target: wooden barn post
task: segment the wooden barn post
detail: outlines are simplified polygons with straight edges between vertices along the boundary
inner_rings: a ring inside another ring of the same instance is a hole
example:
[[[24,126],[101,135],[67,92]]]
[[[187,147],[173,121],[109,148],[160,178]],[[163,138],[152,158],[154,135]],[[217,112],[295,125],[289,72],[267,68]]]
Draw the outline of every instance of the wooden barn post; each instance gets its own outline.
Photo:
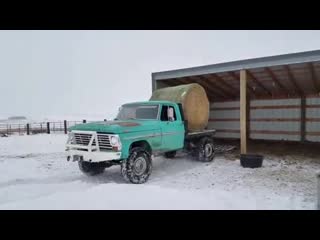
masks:
[[[247,105],[247,77],[246,70],[241,70],[240,73],[240,134],[241,150],[241,154],[246,154],[247,152]]]

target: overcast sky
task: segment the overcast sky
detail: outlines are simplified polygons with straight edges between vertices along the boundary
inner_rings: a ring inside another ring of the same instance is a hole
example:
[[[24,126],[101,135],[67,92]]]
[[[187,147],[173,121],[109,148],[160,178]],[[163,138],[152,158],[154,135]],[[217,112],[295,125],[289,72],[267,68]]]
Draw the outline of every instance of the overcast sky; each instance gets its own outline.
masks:
[[[112,117],[116,113],[119,106],[125,102],[147,100],[151,93],[151,72],[161,71],[257,57],[320,49],[320,31],[0,31],[0,117],[5,118],[14,115],[23,115],[33,119],[54,116],[60,117],[86,115]]]

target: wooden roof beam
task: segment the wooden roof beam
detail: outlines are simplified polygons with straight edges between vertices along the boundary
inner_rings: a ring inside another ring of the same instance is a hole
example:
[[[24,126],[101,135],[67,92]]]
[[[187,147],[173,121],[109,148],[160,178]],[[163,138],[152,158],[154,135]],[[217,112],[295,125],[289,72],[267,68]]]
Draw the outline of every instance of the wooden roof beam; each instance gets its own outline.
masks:
[[[234,98],[234,94],[227,91],[223,88],[220,86],[215,83],[217,82],[212,81],[208,81],[210,80],[203,76],[197,76],[198,79],[200,79],[205,82],[210,86],[210,84],[214,86],[213,87],[223,93],[226,97],[233,98]]]
[[[247,73],[250,79],[254,81],[259,87],[265,91],[268,95],[272,96],[271,90],[270,92],[259,80],[258,82],[258,80],[253,74],[253,73],[248,70],[247,69]]]
[[[230,84],[226,82],[223,78],[216,74],[211,74],[210,76],[211,76],[221,83],[222,85],[232,91],[233,95],[239,96],[237,95],[239,95],[239,91],[234,87]],[[210,82],[210,80],[209,76],[206,77],[207,76],[202,76],[208,79]]]
[[[230,76],[235,80],[240,82],[240,77],[239,77],[233,72],[228,72],[229,76]],[[255,93],[252,87],[247,83],[247,87],[249,91],[249,95],[251,95],[255,96]]]
[[[171,79],[167,80],[162,80],[162,82],[171,87],[173,86],[177,86],[176,85],[172,80],[177,80],[175,79]]]
[[[294,86],[296,91],[301,97],[304,96],[304,92],[301,90],[297,83],[295,78],[288,65],[285,65],[284,68],[286,71],[288,75],[288,77],[291,82]]]
[[[275,84],[281,89],[281,91],[288,95],[290,94],[290,91],[283,86],[285,85],[282,85],[273,72],[269,67],[265,67],[264,69],[269,75],[272,79]]]
[[[182,78],[176,78],[176,80],[177,80],[183,84],[190,84],[190,81],[186,80],[188,79]]]
[[[192,80],[197,83],[199,84],[206,89],[210,91],[206,93],[208,94],[206,95],[211,95],[213,99],[214,98],[217,97],[214,95],[216,95],[224,99],[227,97],[222,93],[217,91],[217,89],[212,88],[207,82],[200,78],[195,77],[197,78],[185,77],[188,79]],[[191,82],[189,81],[188,81],[189,83]]]
[[[317,92],[318,93],[320,93],[320,86],[319,79],[317,79],[314,67],[312,63],[308,63],[308,67],[311,74],[311,78],[315,89]]]

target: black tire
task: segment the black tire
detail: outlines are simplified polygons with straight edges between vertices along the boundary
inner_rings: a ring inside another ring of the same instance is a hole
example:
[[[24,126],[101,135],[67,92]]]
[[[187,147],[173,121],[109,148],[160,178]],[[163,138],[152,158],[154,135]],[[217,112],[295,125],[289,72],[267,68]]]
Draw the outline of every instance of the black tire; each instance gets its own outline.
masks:
[[[194,156],[195,156],[198,161],[205,162],[211,162],[214,158],[215,157],[214,144],[212,139],[207,137],[205,137],[201,139],[197,145],[196,151]]]
[[[128,159],[124,160],[121,165],[121,173],[123,177],[125,180],[134,184],[141,184],[146,183],[152,171],[152,162],[150,153],[143,148],[139,147],[138,147],[131,149]]]
[[[88,176],[92,176],[97,175],[103,173],[106,167],[106,164],[102,162],[100,163],[93,163],[84,161],[80,160],[82,161],[78,161],[79,168],[81,172]]]
[[[165,152],[164,154],[165,158],[174,158],[175,157],[177,152],[175,151],[171,151],[169,152]]]

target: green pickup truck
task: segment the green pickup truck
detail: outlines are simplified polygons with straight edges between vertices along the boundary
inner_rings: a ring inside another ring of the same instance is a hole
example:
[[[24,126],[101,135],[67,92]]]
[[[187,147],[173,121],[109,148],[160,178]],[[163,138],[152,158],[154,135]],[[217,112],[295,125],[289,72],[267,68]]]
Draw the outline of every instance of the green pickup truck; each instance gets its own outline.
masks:
[[[207,162],[212,161],[215,155],[213,141],[213,136],[216,130],[205,130],[198,132],[188,132],[187,127],[188,122],[184,120],[183,108],[181,104],[168,101],[146,101],[142,102],[129,103],[122,105],[116,118],[112,121],[106,121],[80,124],[74,126],[69,129],[69,134],[66,146],[67,160],[78,161],[79,167],[82,172],[90,176],[103,173],[105,169],[114,165],[121,165],[121,173],[125,180],[137,184],[145,183],[148,179],[152,170],[152,157],[163,153],[166,158],[174,158],[178,150],[186,151],[192,154],[198,161]]]

